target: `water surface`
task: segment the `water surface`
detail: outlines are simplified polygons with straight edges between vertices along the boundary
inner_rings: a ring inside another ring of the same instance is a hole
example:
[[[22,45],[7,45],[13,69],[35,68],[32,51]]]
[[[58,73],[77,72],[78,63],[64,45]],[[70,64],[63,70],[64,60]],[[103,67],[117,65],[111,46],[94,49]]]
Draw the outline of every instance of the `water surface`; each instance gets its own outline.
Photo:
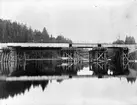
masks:
[[[64,62],[60,60],[38,59],[39,60],[31,60],[16,62],[17,61],[7,62],[1,62],[0,65],[0,105],[92,105],[120,105],[136,105],[137,95],[137,84],[136,80],[137,72],[137,66],[136,62],[129,63],[127,70],[123,70],[118,67],[120,66],[115,64],[107,65],[105,63],[97,64],[91,64],[87,62]]]

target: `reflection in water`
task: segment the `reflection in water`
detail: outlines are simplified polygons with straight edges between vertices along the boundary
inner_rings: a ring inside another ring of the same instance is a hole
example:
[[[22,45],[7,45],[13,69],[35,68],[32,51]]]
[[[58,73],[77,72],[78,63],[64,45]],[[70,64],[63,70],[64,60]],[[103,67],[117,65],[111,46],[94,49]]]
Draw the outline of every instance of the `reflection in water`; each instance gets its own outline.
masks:
[[[8,77],[12,77],[29,76],[27,77],[34,76],[55,76],[55,75],[59,76],[68,75],[72,78],[75,77],[79,77],[83,73],[79,71],[83,71],[84,76],[90,75],[91,77],[94,76],[99,77],[97,78],[112,77],[123,77],[127,78],[127,81],[133,83],[136,81],[137,71],[137,63],[135,62],[130,62],[128,65],[128,69],[124,69],[124,71],[119,64],[112,62],[106,62],[93,63],[83,62],[63,62],[60,60],[35,60],[26,60],[18,61],[16,57],[17,56],[13,56],[10,61],[4,61],[0,62],[0,77],[4,76],[8,78]],[[41,87],[44,91],[49,82],[49,80],[39,81],[2,81],[1,79],[0,84],[0,98],[8,98],[9,96],[14,97],[15,95],[23,93],[23,95],[25,91],[30,89],[31,86],[41,86]],[[88,68],[87,71],[92,71],[92,74],[84,74],[85,70],[84,68]],[[62,79],[57,79],[57,82],[61,83],[64,80]]]
[[[111,62],[106,63],[102,63],[103,62],[99,63],[94,63],[90,64],[90,70],[93,71],[93,75],[97,76],[98,78],[109,77],[126,77],[128,82],[131,82],[132,83],[136,81],[137,73],[137,63],[133,62],[131,64],[131,61],[128,65],[128,68],[123,70],[120,66],[121,65],[117,65]]]
[[[30,61],[25,61],[19,62],[15,61],[5,62],[1,62],[0,65],[0,74],[1,76],[12,77],[12,76],[16,77],[21,76],[40,76],[45,75],[43,76],[54,75],[77,75],[77,72],[81,70],[83,70],[84,67],[89,67],[89,70],[92,71],[93,71],[93,75],[95,75],[98,77],[102,77],[106,75],[111,76],[126,75],[130,75],[129,77],[131,77],[132,72],[135,72],[137,71],[137,63],[135,62],[129,62],[128,64],[128,68],[123,70],[119,64],[111,62],[96,62],[92,63],[84,62],[63,62],[60,60],[28,60]],[[134,73],[134,75],[132,77],[136,78],[136,73]]]
[[[12,64],[7,64],[6,63],[1,64],[1,76],[3,75],[12,77],[12,76],[16,77],[21,76],[42,76],[60,75],[58,76],[65,75],[71,75],[71,79],[74,76],[79,76],[83,74],[77,75],[79,73],[77,72],[83,71],[83,73],[85,69],[82,68],[87,67],[91,68],[86,70],[93,71],[93,72],[91,75],[91,77],[95,75],[96,77],[101,78],[105,77],[106,76],[110,77],[113,76],[122,76],[127,78],[127,81],[132,83],[135,82],[137,74],[136,68],[137,66],[137,64],[135,63],[131,65],[130,63],[129,67],[130,67],[128,71],[123,71],[121,68],[120,70],[118,65],[115,65],[104,63],[99,64],[95,63],[91,64],[82,62],[73,63],[75,62],[63,62],[55,60],[48,60],[36,61],[37,60],[33,61],[19,62],[16,64],[14,64],[15,62],[7,62]],[[48,84],[49,80],[46,80],[42,81],[4,81],[0,81],[0,98],[8,98],[9,96],[13,97],[18,94],[24,93],[27,89],[29,92],[30,87],[33,86],[41,86],[44,92],[44,90]],[[62,79],[59,79],[56,81],[60,83],[64,80]],[[12,70],[10,65],[12,65],[13,69],[12,67]],[[88,75],[87,73],[85,76]],[[13,67],[13,64],[15,65]],[[25,64],[25,68],[24,66]],[[10,67],[8,67],[9,65]]]
[[[47,75],[45,76],[52,75],[77,75],[77,71],[81,70],[82,68],[83,70],[84,65],[79,63],[77,64],[71,62],[69,63],[61,63],[61,61],[52,60],[48,60],[38,61],[34,60],[36,61],[29,61],[25,62],[25,71],[24,68],[24,64],[20,64],[18,65],[16,70],[11,73],[10,76],[38,76]]]
[[[0,81],[0,98],[4,99],[2,98],[8,98],[9,96],[13,97],[18,94],[24,94],[26,90],[30,91],[28,90],[32,87],[31,86],[35,87],[36,86],[41,86],[42,90],[44,91],[48,83],[48,81],[23,81],[25,82],[21,81],[14,81],[10,82]]]
[[[101,77],[102,74],[102,76],[105,75],[114,76],[123,75],[127,75],[129,73],[128,69],[123,70],[120,65],[115,64],[111,62],[105,63],[107,62],[100,62],[98,63],[99,62],[90,64],[90,70],[93,70],[95,72],[92,74],[97,75]]]

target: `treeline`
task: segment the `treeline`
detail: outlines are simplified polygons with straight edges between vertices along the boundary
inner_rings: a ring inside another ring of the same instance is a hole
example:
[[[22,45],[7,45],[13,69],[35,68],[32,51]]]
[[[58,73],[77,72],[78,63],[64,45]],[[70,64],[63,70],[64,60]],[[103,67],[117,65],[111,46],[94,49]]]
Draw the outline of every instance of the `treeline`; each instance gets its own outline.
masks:
[[[9,20],[4,20],[0,19],[0,43],[13,42],[17,42],[24,43],[28,42],[41,43],[72,43],[72,41],[71,40],[66,38],[61,35],[60,35],[56,37],[51,36],[53,35],[49,35],[45,27],[44,26],[43,31],[35,30],[31,30],[33,29],[29,28],[25,25],[21,23],[13,22],[12,22]]]
[[[112,43],[114,44],[136,44],[135,38],[132,36],[126,36],[125,41],[123,40],[117,39],[117,40]]]

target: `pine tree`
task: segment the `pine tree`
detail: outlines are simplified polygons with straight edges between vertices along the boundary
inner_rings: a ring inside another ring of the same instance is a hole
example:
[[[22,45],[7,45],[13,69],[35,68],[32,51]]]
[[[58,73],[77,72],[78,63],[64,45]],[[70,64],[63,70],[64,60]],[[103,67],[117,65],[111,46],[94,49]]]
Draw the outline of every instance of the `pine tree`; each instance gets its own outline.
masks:
[[[44,27],[42,32],[42,36],[43,42],[49,42],[49,36],[47,31],[45,27]]]

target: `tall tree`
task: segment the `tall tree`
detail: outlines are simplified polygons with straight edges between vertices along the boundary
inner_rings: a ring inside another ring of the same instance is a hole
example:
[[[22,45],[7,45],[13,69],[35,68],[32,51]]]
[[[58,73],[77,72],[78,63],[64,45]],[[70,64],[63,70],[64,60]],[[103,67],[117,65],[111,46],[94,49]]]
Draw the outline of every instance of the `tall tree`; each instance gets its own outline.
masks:
[[[42,36],[43,42],[49,42],[49,36],[47,31],[45,27],[44,27],[42,32]]]
[[[135,38],[132,36],[126,36],[125,43],[126,44],[135,44],[136,42],[135,43]]]

